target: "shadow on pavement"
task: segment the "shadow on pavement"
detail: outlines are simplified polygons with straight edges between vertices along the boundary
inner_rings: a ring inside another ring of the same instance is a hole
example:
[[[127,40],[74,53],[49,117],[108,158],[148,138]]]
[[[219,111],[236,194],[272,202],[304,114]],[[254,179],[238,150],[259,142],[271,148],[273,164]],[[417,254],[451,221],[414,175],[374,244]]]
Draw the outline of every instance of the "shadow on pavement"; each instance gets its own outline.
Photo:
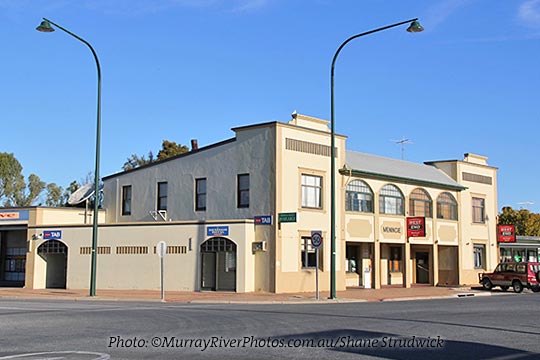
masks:
[[[301,339],[306,339],[306,347],[326,348],[331,351],[378,357],[388,359],[404,360],[409,359],[484,359],[538,359],[538,354],[491,344],[447,340],[439,336],[423,337],[416,336],[404,337],[392,334],[376,332],[363,331],[352,329],[342,329],[338,330],[295,334],[276,337],[274,339],[283,339],[286,343],[290,340],[299,345]]]

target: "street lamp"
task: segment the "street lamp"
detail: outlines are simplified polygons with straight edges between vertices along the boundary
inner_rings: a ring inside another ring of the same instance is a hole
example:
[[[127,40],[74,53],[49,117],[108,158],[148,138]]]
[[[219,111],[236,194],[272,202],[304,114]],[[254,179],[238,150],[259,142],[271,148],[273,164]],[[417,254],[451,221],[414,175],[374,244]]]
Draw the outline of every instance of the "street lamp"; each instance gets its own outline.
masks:
[[[99,184],[100,144],[101,122],[101,70],[99,61],[96,53],[92,46],[85,40],[73,33],[53,22],[45,18],[44,17],[42,23],[35,29],[41,32],[51,32],[55,31],[51,24],[79,40],[89,47],[94,57],[97,68],[98,87],[97,96],[97,119],[96,144],[94,190],[94,211],[93,222],[92,243],[91,266],[90,289],[90,296],[95,296],[96,292],[96,276],[97,252],[98,226],[99,193]]]
[[[336,218],[335,209],[336,205],[335,194],[335,131],[334,102],[334,73],[335,63],[339,54],[345,45],[354,39],[384,30],[405,24],[410,24],[406,31],[411,32],[420,32],[424,30],[422,26],[418,23],[418,18],[413,19],[393,24],[355,35],[350,37],[341,44],[334,55],[331,66],[331,182],[330,186],[331,198],[331,218],[330,229],[331,251],[330,299],[336,299],[336,251],[335,216]]]

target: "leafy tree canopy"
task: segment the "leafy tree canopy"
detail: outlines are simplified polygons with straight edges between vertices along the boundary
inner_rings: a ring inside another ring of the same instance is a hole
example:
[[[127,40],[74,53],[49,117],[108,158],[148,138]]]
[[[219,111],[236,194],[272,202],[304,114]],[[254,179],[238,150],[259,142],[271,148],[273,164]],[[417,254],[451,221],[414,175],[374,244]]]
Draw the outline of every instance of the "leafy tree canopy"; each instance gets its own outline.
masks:
[[[33,174],[29,175],[26,183],[22,171],[22,166],[12,153],[0,153],[0,200],[4,206],[30,206],[35,202],[45,187],[45,182],[41,181],[37,175]]]
[[[516,229],[516,235],[527,236],[540,236],[540,214],[536,213],[532,213],[528,210],[525,209],[515,210],[510,207],[503,207],[502,211],[499,215],[498,224],[511,224],[515,225]]]
[[[188,152],[189,150],[187,146],[179,144],[167,140],[163,140],[161,151],[160,149],[156,158],[151,150],[146,157],[145,155],[140,156],[133,154],[129,157],[122,167],[123,170],[125,171],[140,167],[157,161],[160,161]]]

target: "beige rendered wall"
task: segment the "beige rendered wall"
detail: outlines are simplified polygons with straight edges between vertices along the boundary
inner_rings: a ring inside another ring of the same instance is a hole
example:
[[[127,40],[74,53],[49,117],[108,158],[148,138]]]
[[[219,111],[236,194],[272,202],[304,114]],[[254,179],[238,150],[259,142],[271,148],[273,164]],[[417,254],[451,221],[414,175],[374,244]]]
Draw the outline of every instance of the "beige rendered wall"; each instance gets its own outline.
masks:
[[[301,262],[301,236],[310,236],[312,230],[321,230],[323,234],[323,246],[321,251],[322,269],[319,273],[319,287],[321,291],[329,291],[330,280],[330,156],[314,154],[286,149],[286,138],[321,145],[330,146],[330,132],[322,131],[321,122],[317,122],[311,127],[309,122],[302,122],[303,126],[315,128],[314,130],[284,124],[280,124],[277,128],[276,191],[276,214],[296,211],[298,220],[296,223],[283,223],[278,226],[276,238],[277,242],[275,263],[276,285],[276,292],[314,291],[316,286],[315,279],[315,269],[302,269]],[[337,171],[344,163],[345,137],[337,135],[336,140],[337,155],[336,162],[336,187],[338,191],[336,197],[336,290],[345,290],[345,272],[344,263],[345,239],[342,232],[341,209],[343,204],[340,192],[341,177]],[[310,209],[302,208],[301,198],[301,178],[302,174],[322,176],[322,209]]]
[[[348,183],[355,180],[360,179],[369,185],[374,194],[374,214],[368,214],[343,211],[346,241],[357,241],[374,242],[379,256],[379,261],[375,263],[373,268],[375,272],[376,286],[385,285],[394,284],[404,284],[408,287],[414,280],[414,251],[411,252],[411,246],[416,249],[430,249],[431,282],[436,285],[438,276],[438,257],[434,256],[434,246],[439,243],[447,245],[458,245],[458,221],[441,220],[436,218],[436,207],[437,197],[444,192],[448,192],[458,199],[458,191],[448,190],[397,182],[391,182],[375,179],[344,176],[343,196]],[[407,244],[405,220],[407,216],[413,216],[409,212],[409,197],[411,192],[418,187],[428,192],[433,202],[433,218],[426,218],[426,237],[411,238]],[[396,185],[405,197],[405,216],[380,214],[379,195],[382,188],[388,184]],[[388,268],[389,248],[391,244],[403,246],[404,272],[391,274],[389,279]],[[407,270],[409,275],[407,281],[406,276]]]
[[[251,250],[251,244],[254,240],[253,223],[217,223],[197,224],[193,223],[145,224],[114,226],[103,226],[99,229],[96,285],[97,289],[160,289],[160,261],[153,249],[159,241],[165,241],[168,246],[186,246],[186,254],[167,254],[165,258],[165,289],[171,291],[195,291],[200,289],[200,245],[209,238],[206,234],[206,226],[229,226],[229,235],[225,237],[231,240],[237,245],[236,282],[237,292],[247,292],[254,291],[255,277],[255,256]],[[68,227],[54,226],[62,232],[62,242],[68,246],[67,279],[67,288],[82,289],[89,287],[91,254],[81,254],[81,247],[91,247],[92,227]],[[45,282],[46,264],[39,256],[35,256],[36,260],[33,268],[34,278],[32,288],[44,288]],[[121,246],[139,246],[148,248],[148,254],[116,254],[116,248]],[[34,241],[33,248],[34,254],[44,240]],[[101,248],[110,247],[110,254],[99,254]],[[188,250],[191,237],[192,251]],[[39,232],[47,228],[37,228]]]
[[[34,224],[72,224],[92,224],[93,220],[93,213],[92,209],[78,208],[37,208],[37,220]],[[106,212],[100,209],[99,214],[98,223],[104,223]],[[84,221],[86,216],[86,222]]]
[[[458,162],[458,174],[460,182],[468,188],[460,194],[461,214],[461,231],[462,235],[461,250],[460,275],[460,283],[465,284],[478,284],[478,273],[486,270],[490,271],[494,269],[498,263],[496,231],[497,207],[497,179],[496,168],[487,166],[486,158],[481,159],[471,158],[470,161],[462,161]],[[485,223],[473,223],[472,198],[481,198],[485,200],[485,209],[486,219]],[[485,266],[481,269],[474,269],[474,244],[480,244],[485,246]],[[462,175],[465,172],[490,177],[492,180],[492,184],[485,184],[471,181],[463,180]]]

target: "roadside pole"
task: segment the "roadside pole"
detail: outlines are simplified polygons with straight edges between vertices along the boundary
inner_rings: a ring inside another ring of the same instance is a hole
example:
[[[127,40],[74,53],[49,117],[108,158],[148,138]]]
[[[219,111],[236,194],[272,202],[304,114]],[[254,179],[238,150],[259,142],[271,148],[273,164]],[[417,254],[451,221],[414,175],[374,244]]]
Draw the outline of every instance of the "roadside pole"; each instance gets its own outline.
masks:
[[[316,300],[319,300],[319,250],[322,245],[322,231],[318,230],[313,230],[315,231],[311,231],[311,246],[315,249],[316,259],[316,271],[315,275],[316,279]]]
[[[164,281],[164,258],[167,252],[167,247],[165,242],[163,241],[159,241],[156,248],[157,252],[157,253],[160,258],[160,272],[161,294],[161,302],[165,302]]]
[[[316,300],[319,300],[319,250],[320,249],[316,248],[316,287]]]

